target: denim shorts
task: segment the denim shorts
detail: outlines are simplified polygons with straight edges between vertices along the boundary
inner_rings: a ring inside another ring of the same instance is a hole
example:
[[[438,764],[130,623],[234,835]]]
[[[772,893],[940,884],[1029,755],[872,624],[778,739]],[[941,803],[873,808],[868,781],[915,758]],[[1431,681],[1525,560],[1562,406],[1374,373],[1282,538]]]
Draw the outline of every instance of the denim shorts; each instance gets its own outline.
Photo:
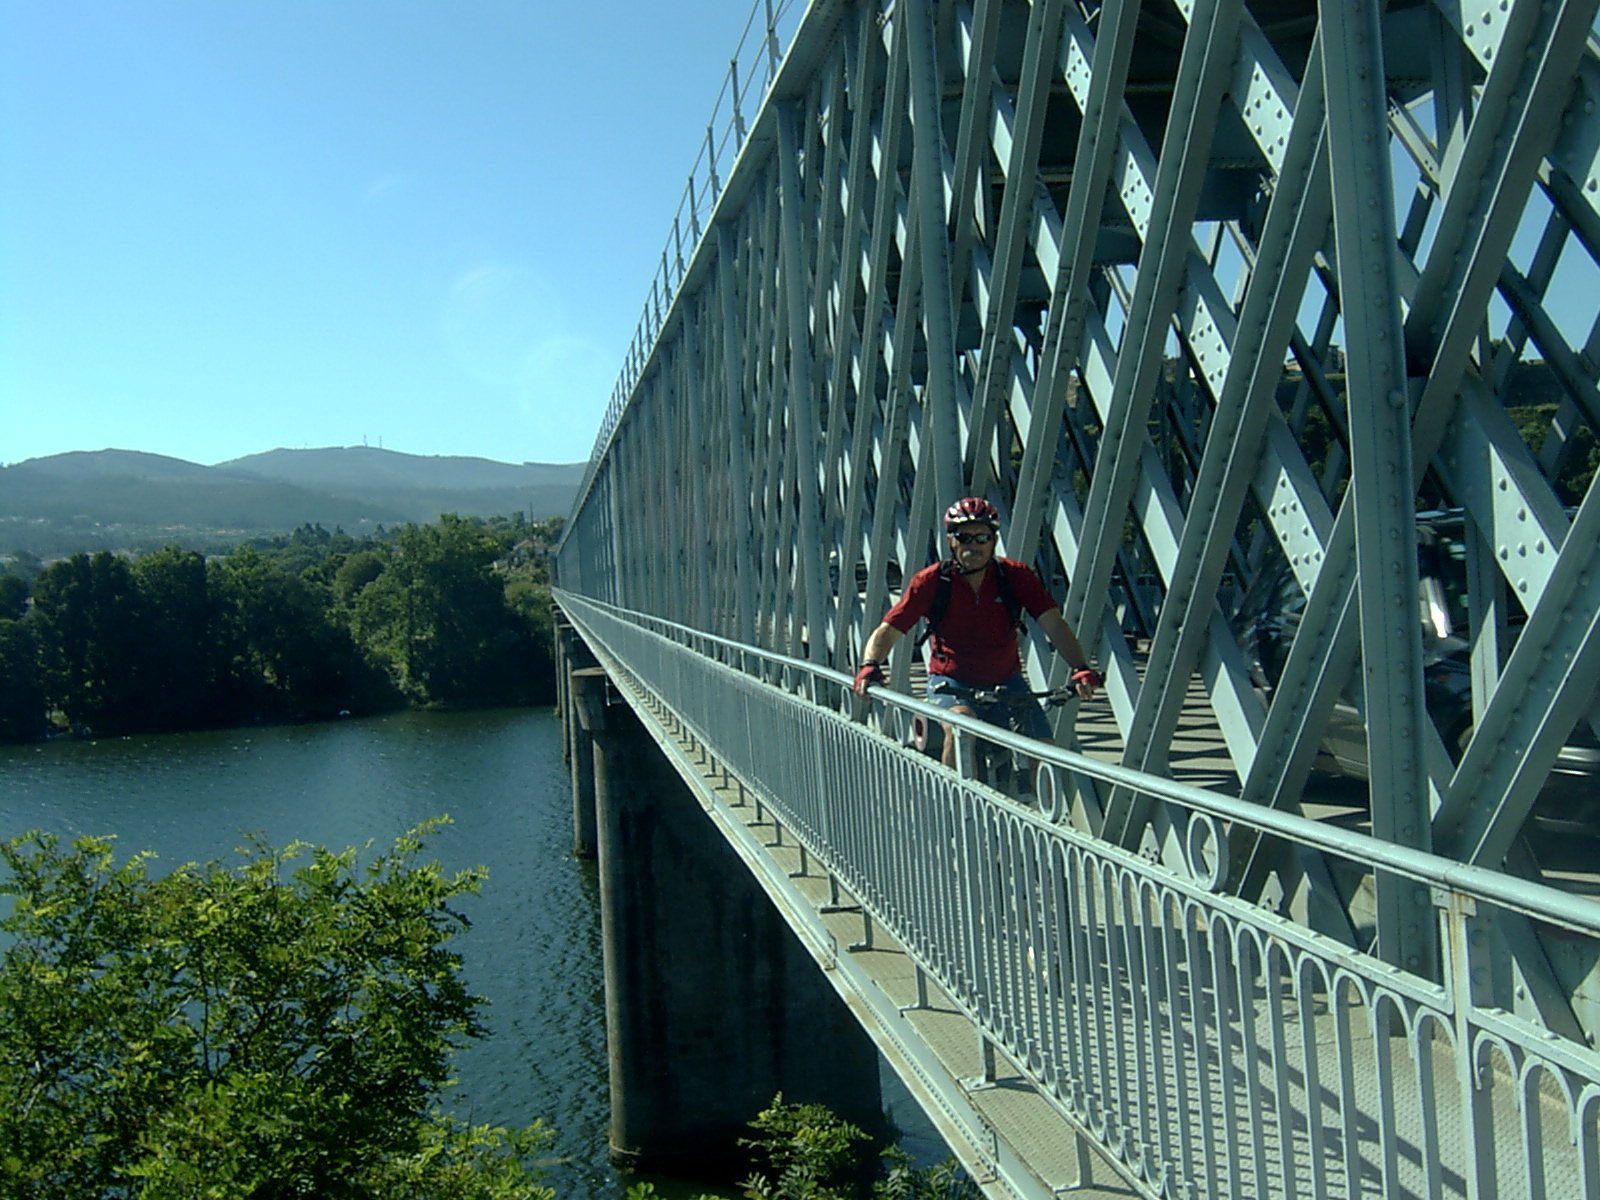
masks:
[[[927,687],[927,702],[939,708],[950,709],[960,706],[970,707],[983,719],[1035,739],[1051,740],[1053,735],[1042,708],[1031,698],[1024,700],[1030,690],[1024,677],[1018,674],[991,688],[1017,695],[1017,700],[1007,704],[985,703],[952,688],[974,688],[959,680],[947,675],[929,675]],[[986,686],[979,690],[992,690]]]

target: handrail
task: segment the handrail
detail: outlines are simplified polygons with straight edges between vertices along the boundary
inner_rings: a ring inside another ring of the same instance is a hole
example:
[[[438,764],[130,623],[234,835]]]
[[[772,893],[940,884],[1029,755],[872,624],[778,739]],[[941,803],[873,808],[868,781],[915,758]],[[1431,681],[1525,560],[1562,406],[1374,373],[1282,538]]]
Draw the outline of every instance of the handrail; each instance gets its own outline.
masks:
[[[854,698],[852,677],[838,670],[556,589],[555,597],[562,606],[589,607],[653,632],[762,681],[776,671],[789,679],[810,681],[805,687],[788,687],[822,705],[822,696],[832,691],[840,703],[826,706],[848,711],[856,722],[865,723],[872,704],[906,715],[899,721],[880,721],[880,727],[909,726],[911,717],[940,722],[1057,768],[1173,804],[1266,835],[1285,838],[1371,868],[1403,876],[1418,883],[1468,895],[1541,922],[1600,937],[1600,901],[1379,839],[1368,835],[1090,757],[1064,747],[1047,744],[884,688],[873,689],[867,704]],[[748,670],[751,662],[762,664],[768,671]]]
[[[1522,918],[1562,927],[1593,945],[1600,932],[1600,903],[1043,745],[882,689],[863,704],[844,673],[561,591],[555,598],[639,713],[671,714],[669,726],[739,784],[854,902],[1040,1094],[1119,1163],[1143,1196],[1303,1194],[1321,1200],[1387,1195],[1518,1194],[1511,1181],[1540,1178],[1530,1194],[1595,1194],[1600,1182],[1600,1056],[1574,1032],[1558,1033],[1535,1012],[1500,1008],[1482,986],[1505,962],[1493,933],[1499,911],[1514,938]],[[1442,934],[1440,976],[1419,975],[1229,891],[1225,844],[1239,827],[1285,838],[1429,889]],[[1073,772],[1168,802],[1181,851],[1155,856],[1114,845],[1070,824],[1059,798],[1034,810],[900,745],[911,715],[936,719],[1039,758],[1041,779]],[[1428,1181],[1473,1175],[1481,1189],[1431,1189]]]

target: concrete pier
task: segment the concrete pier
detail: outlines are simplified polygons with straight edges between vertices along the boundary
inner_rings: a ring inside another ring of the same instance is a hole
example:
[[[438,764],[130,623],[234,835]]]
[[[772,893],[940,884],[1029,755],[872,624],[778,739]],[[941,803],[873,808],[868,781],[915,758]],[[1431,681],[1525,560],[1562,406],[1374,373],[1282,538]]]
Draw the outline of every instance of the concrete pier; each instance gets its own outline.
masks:
[[[593,655],[572,626],[558,616],[556,623],[558,703],[564,726],[564,756],[570,771],[573,802],[574,855],[582,859],[593,859],[597,854],[592,736],[584,724],[584,713],[595,708],[592,702],[579,703],[574,692],[597,688],[603,691],[605,675],[597,666]]]
[[[876,1134],[883,1124],[876,1048],[625,702],[607,703],[607,688],[594,670],[578,670],[572,676],[572,693],[593,748],[612,1112],[611,1150],[618,1165],[711,1180],[739,1178],[749,1167],[738,1139],[750,1136],[749,1122],[781,1092],[787,1103],[823,1103],[844,1118]]]
[[[574,854],[581,859],[595,859],[598,853],[597,804],[595,777],[595,743],[597,730],[604,732],[606,685],[604,669],[597,667],[585,667],[571,672],[570,685],[575,705],[575,719],[569,717],[568,725],[572,748],[570,771],[572,785]]]

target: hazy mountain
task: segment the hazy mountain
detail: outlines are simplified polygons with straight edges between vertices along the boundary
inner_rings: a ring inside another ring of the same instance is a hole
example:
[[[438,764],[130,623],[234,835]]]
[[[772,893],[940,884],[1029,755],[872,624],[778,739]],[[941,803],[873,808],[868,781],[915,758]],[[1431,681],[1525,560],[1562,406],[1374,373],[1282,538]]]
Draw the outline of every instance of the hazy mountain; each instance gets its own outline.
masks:
[[[67,481],[79,481],[107,477],[121,477],[152,481],[195,480],[211,477],[215,469],[176,458],[140,452],[107,449],[98,451],[79,451],[26,460],[12,466],[27,468],[29,472]]]
[[[480,458],[416,456],[366,447],[309,450],[276,450],[208,467],[164,456],[111,449],[55,455],[0,467],[0,554],[19,548],[44,557],[93,549],[149,549],[170,541],[196,548],[217,548],[248,537],[287,532],[307,522],[358,534],[406,522],[429,523],[445,512],[484,516],[524,512],[536,520],[567,513],[573,501],[585,464],[508,464]]]
[[[366,447],[297,450],[279,449],[218,464],[217,469],[250,474],[305,486],[334,490],[416,487],[451,490],[575,486],[586,464],[510,464],[477,457],[415,456]]]

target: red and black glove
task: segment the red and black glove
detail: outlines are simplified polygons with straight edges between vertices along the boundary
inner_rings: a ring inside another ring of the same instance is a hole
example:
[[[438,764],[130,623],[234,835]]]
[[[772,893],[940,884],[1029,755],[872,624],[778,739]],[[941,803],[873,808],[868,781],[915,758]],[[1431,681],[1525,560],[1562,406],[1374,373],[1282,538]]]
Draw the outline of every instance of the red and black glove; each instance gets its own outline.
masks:
[[[1084,666],[1073,670],[1070,676],[1070,681],[1075,689],[1087,685],[1091,690],[1096,690],[1104,686],[1104,677],[1090,666]]]
[[[865,696],[869,684],[885,684],[886,680],[881,670],[881,664],[873,660],[865,660],[859,667],[855,677],[854,686],[855,695]]]

